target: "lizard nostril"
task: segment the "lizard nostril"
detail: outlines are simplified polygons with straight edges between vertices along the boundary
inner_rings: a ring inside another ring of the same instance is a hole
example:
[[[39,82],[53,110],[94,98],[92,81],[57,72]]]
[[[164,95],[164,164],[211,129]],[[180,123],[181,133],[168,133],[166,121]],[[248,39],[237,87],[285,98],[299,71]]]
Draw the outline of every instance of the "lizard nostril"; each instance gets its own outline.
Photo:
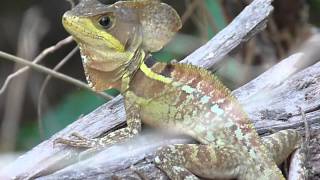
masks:
[[[64,13],[62,17],[62,21],[68,21],[66,20],[70,19],[70,17],[72,17],[69,12],[70,11],[68,11]]]

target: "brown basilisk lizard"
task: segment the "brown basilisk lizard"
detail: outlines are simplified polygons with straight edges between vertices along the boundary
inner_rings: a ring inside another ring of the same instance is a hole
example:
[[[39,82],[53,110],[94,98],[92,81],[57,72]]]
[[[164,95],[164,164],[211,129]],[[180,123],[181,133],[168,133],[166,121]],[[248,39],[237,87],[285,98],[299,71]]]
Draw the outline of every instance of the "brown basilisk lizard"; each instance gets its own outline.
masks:
[[[117,143],[122,142],[140,133],[142,122],[154,128],[164,129],[188,135],[196,140],[200,144],[183,144],[164,147],[159,150],[154,162],[172,179],[224,178],[253,179],[285,179],[277,166],[295,149],[300,138],[298,133],[293,130],[282,131],[263,139],[259,137],[246,114],[227,88],[220,83],[215,76],[206,70],[191,65],[172,63],[167,64],[156,62],[150,54],[161,49],[181,27],[180,17],[172,7],[157,0],[143,0],[119,1],[110,5],[103,4],[95,0],[82,0],[75,8],[65,13],[63,17],[63,24],[65,28],[73,37],[79,45],[87,79],[91,87],[98,91],[114,88],[119,89],[124,97],[127,116],[127,127],[110,133],[103,138],[89,139],[76,135],[79,139],[71,140],[59,138],[55,142],[77,147],[96,148],[105,147]]]

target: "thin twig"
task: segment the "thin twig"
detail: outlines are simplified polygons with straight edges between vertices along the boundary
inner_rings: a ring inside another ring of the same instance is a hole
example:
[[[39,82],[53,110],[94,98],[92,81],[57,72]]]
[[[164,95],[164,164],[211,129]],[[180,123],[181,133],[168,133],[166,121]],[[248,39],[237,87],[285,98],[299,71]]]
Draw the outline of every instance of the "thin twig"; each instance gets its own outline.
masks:
[[[301,116],[305,126],[305,141],[308,142],[310,141],[311,134],[310,132],[310,128],[308,123],[306,119],[305,111],[300,107],[298,107],[301,114]]]
[[[23,109],[23,105],[27,96],[25,96],[29,82],[27,80],[29,76],[29,73],[25,73],[24,75],[14,79],[7,87],[8,91],[6,94],[4,105],[3,114],[1,125],[0,135],[1,149],[4,151],[12,151],[15,149],[17,137],[22,118]],[[36,6],[32,6],[24,13],[23,18],[21,22],[21,27],[18,34],[17,56],[22,57],[28,59],[32,59],[38,54],[39,50],[40,43],[48,32],[49,28],[48,20],[44,17],[42,11]],[[24,67],[19,64],[15,64],[13,72],[16,71],[22,67]]]
[[[196,8],[199,4],[200,1],[199,0],[195,0],[189,5],[188,6],[186,10],[181,18],[181,20],[182,24],[186,24],[185,23],[192,15]]]
[[[281,58],[285,57],[286,53],[286,52],[282,45],[283,41],[281,40],[285,39],[281,37],[281,34],[278,27],[277,27],[276,23],[274,19],[274,17],[273,17],[269,19],[268,24],[268,29],[270,29],[270,39],[274,42],[276,49],[278,52],[280,58]]]
[[[300,159],[301,163],[299,168],[300,172],[301,173],[298,173],[300,176],[305,178],[308,177],[308,173],[309,173],[307,169],[306,170],[308,160],[310,159],[310,142],[311,138],[310,127],[308,121],[307,122],[305,111],[300,107],[298,107],[302,117],[303,123],[304,121],[305,129],[305,137],[301,146],[300,154],[301,158]]]
[[[92,92],[94,92],[104,98],[109,100],[113,98],[113,96],[107,94],[102,92],[96,92],[92,89],[86,84],[78,80],[63,74],[52,70],[43,66],[30,62],[29,61],[19,57],[0,51],[0,57],[14,62],[19,63],[23,65],[28,66],[33,69],[42,73],[48,74],[56,78],[72,84],[76,86]]]
[[[37,104],[38,122],[38,127],[41,140],[45,139],[44,138],[44,129],[42,120],[42,116],[41,103],[43,99],[43,97],[45,90],[46,87],[52,77],[53,76],[48,75],[45,79],[40,89],[39,97],[38,100]],[[67,61],[71,59],[71,57],[75,55],[75,54],[78,50],[79,49],[77,45],[62,61],[60,61],[53,69],[54,71],[58,71]]]
[[[206,18],[206,16],[203,9],[203,5],[200,6],[200,2],[202,4],[204,3],[203,0],[197,0],[199,4],[194,12],[190,18],[191,20],[199,31],[199,35],[201,40],[206,41],[208,40],[208,32],[209,28],[208,22]]]
[[[43,50],[32,62],[32,63],[36,64],[42,61],[47,55],[52,53],[69,43],[73,42],[73,40],[71,36],[68,37],[58,42],[57,44]],[[8,86],[11,81],[16,77],[22,74],[30,69],[31,68],[27,66],[27,67],[22,68],[11,74],[7,77],[3,85],[0,90],[0,95],[2,95],[4,93]]]

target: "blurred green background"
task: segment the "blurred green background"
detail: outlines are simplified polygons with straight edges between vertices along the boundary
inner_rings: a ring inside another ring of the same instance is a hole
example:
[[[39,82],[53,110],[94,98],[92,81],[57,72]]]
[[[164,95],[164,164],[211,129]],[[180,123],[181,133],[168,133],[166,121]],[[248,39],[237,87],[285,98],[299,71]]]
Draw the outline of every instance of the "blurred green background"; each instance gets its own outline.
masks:
[[[283,58],[287,56],[291,49],[302,43],[312,34],[312,30],[319,25],[320,0],[282,0],[275,2],[275,14],[271,17],[277,31],[268,28],[248,43],[243,44],[228,56],[225,62],[216,73],[231,89],[238,87],[256,76]],[[0,8],[0,50],[31,60],[44,49],[68,36],[61,24],[61,15],[71,7],[68,2],[63,0],[42,1],[38,0],[23,1],[19,0],[2,0]],[[165,1],[176,9],[183,18],[184,25],[182,30],[169,45],[160,52],[154,54],[158,59],[164,61],[175,59],[179,60],[189,54],[204,43],[230,22],[250,1],[226,0],[181,0],[177,1]],[[30,73],[21,75],[24,86],[15,86],[0,95],[0,152],[26,151],[41,142],[38,128],[37,115],[37,104],[40,88],[46,75],[33,71]],[[43,113],[42,119],[44,125],[45,139],[83,115],[87,114],[107,101],[92,93],[85,91],[59,80],[52,79],[46,89],[44,98],[40,101]],[[75,78],[85,81],[84,75],[79,53],[78,53],[59,71]],[[52,68],[76,45],[72,42],[44,59],[42,65]],[[1,86],[10,73],[16,68],[14,64],[1,58],[0,63],[0,82]],[[4,137],[5,131],[15,135],[8,137]],[[284,38],[273,39],[275,33]],[[116,95],[117,91],[111,89],[108,93]],[[16,89],[18,95],[8,93]],[[268,53],[263,53],[260,49],[268,49]],[[9,106],[13,101],[17,103],[13,106]],[[15,115],[13,121],[10,113]],[[251,50],[253,42],[255,49]],[[186,12],[192,12],[188,16]]]

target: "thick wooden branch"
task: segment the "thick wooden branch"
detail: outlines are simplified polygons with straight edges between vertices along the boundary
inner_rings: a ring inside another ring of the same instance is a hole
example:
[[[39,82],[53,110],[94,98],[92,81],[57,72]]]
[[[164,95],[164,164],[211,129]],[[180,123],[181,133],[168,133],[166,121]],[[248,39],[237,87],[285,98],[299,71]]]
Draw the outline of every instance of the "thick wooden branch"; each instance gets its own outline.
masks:
[[[66,137],[73,132],[78,132],[84,136],[94,138],[115,128],[125,123],[125,115],[122,97],[119,96],[86,116],[73,123],[49,139],[43,142],[19,158],[0,172],[0,179],[16,178],[17,179],[29,179],[37,177],[43,177],[43,179],[73,179],[90,178],[94,179],[99,178],[111,178],[116,171],[120,177],[134,177],[138,178],[144,174],[157,179],[164,176],[161,172],[152,165],[152,153],[157,147],[167,144],[188,141],[179,139],[169,141],[154,135],[143,135],[136,140],[128,145],[116,146],[112,147],[89,159],[75,164],[66,168],[65,167],[77,161],[78,150],[59,145],[54,147],[53,140],[59,137]],[[291,77],[297,70],[286,75],[291,79],[279,81],[275,84],[273,79],[268,79],[268,75],[259,80],[254,81],[236,91],[235,95],[239,97],[245,108],[259,129],[263,130],[267,127],[281,126],[284,128],[288,126],[286,122],[261,120],[264,116],[269,117],[270,112],[275,118],[279,115],[285,115],[296,112],[296,105],[301,106],[306,109],[311,105],[300,97],[316,84],[310,83],[310,86],[296,86],[298,87],[307,87],[299,91],[293,87],[285,87],[293,84],[294,79],[302,83],[305,79],[304,74],[299,74]],[[271,0],[255,0],[226,28],[204,46],[183,61],[207,68],[217,63],[224,56],[234,48],[257,32],[261,30],[266,19],[272,10]],[[261,98],[264,94],[260,95],[259,92],[264,91],[266,87],[262,85],[267,81],[274,91],[265,100],[268,106],[263,106],[264,102],[258,107],[250,108],[252,97]],[[284,116],[291,126],[299,125],[299,116],[288,117]],[[296,92],[298,98],[294,101],[292,97],[285,99],[279,99],[280,95],[286,95],[287,92],[293,96]],[[302,73],[320,74],[314,67],[319,67],[319,64]],[[312,122],[316,120],[316,112],[308,113],[308,120]],[[299,60],[303,55],[298,54],[289,58]],[[250,87],[255,87],[254,93],[247,94],[243,91],[250,91]],[[136,170],[127,168],[136,163]],[[279,109],[284,104],[289,107]],[[275,108],[271,107],[272,102],[275,104]],[[314,98],[319,100],[319,96],[313,96]],[[272,101],[273,97],[279,98]],[[290,65],[289,59],[286,62]],[[130,145],[132,149],[128,149]]]
[[[296,128],[302,125],[303,121],[301,118],[299,110],[300,107],[308,113],[308,120],[312,123],[316,123],[319,119],[317,112],[319,105],[319,91],[316,85],[319,80],[319,63],[299,73],[295,73],[301,70],[295,66],[306,58],[303,53],[297,53],[284,60],[266,72],[242,87],[237,89],[233,93],[242,104],[245,110],[249,115],[250,119],[255,123],[256,127],[260,132],[269,129],[275,129]]]
[[[188,63],[205,68],[216,68],[219,63],[222,59],[226,55],[232,50],[240,44],[250,39],[257,33],[261,32],[266,26],[267,18],[273,10],[271,3],[274,0],[254,0],[251,4],[244,9],[229,25],[221,31],[213,38],[207,43],[180,62],[184,63]]]

